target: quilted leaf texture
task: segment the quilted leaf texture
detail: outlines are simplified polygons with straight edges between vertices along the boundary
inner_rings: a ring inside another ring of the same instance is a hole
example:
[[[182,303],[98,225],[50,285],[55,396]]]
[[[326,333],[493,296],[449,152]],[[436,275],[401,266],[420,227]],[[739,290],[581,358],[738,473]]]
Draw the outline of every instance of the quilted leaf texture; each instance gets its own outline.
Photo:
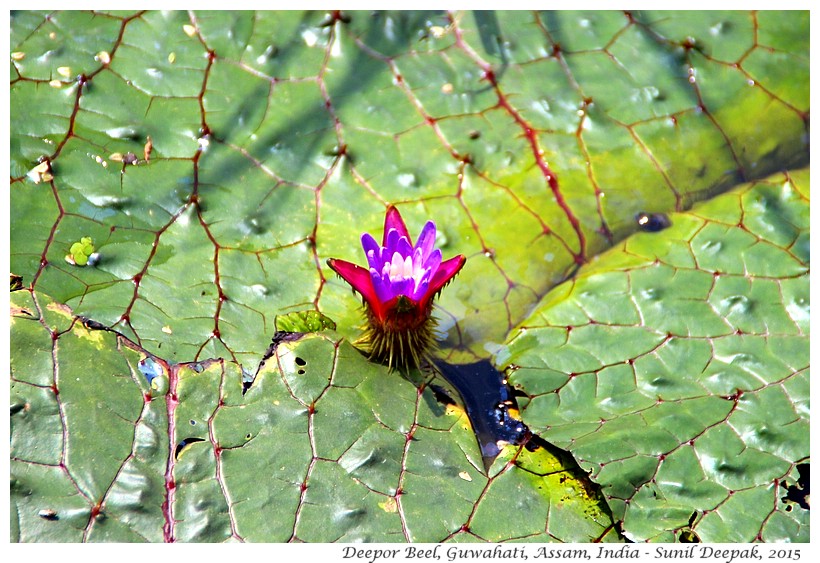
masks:
[[[11,17],[10,245],[11,295],[11,522],[14,541],[671,541],[691,532],[704,541],[808,541],[808,511],[801,497],[809,460],[809,12],[49,12],[17,11]],[[521,419],[539,438],[540,447],[505,446],[488,471],[456,390],[428,371],[399,372],[368,361],[351,345],[360,332],[362,302],[325,264],[328,257],[364,264],[359,235],[367,231],[380,239],[385,209],[395,204],[413,234],[433,219],[444,256],[466,255],[466,266],[436,301],[440,359],[455,365],[490,358],[516,390]]]

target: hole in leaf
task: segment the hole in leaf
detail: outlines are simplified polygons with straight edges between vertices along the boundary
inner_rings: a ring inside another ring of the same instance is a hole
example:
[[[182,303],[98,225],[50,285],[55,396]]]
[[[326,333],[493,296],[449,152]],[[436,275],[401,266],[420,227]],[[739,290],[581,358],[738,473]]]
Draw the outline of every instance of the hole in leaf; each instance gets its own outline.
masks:
[[[242,367],[242,395],[244,395],[252,385],[255,379],[256,375]],[[265,364],[264,359],[260,364],[258,369],[261,369]]]
[[[810,509],[810,463],[803,463],[796,466],[799,474],[797,483],[790,485],[783,483],[784,488],[786,488],[787,494],[780,499],[786,504],[785,510],[789,511],[793,507],[792,502],[807,510]]]
[[[518,409],[513,392],[502,376],[489,361],[485,360],[471,364],[454,365],[441,361],[434,362],[441,376],[454,387],[461,397],[481,450],[486,471],[500,452],[499,442],[515,444],[525,444],[533,435],[524,423],[517,418]]]
[[[178,460],[183,450],[187,447],[194,443],[201,442],[205,439],[190,437],[192,438],[187,438],[180,441],[177,446],[175,450],[175,459]]]
[[[671,221],[667,215],[663,213],[652,213],[640,212],[634,217],[640,229],[646,232],[657,232],[665,229],[671,226]]]
[[[680,543],[700,543],[701,541],[698,535],[694,531],[690,530],[684,530],[679,534],[678,539]]]
[[[138,362],[138,369],[145,377],[149,385],[157,377],[163,374],[163,369],[161,365],[150,357],[146,357]]]
[[[99,322],[83,316],[79,316],[78,318],[83,325],[87,328],[93,330],[109,330],[109,327]]]
[[[295,359],[295,363],[300,366],[304,366],[306,365],[306,361],[300,357],[296,357]]]
[[[698,512],[696,511],[694,511],[690,517],[689,522],[688,520],[688,524],[691,528],[693,526],[695,521],[697,518]]]

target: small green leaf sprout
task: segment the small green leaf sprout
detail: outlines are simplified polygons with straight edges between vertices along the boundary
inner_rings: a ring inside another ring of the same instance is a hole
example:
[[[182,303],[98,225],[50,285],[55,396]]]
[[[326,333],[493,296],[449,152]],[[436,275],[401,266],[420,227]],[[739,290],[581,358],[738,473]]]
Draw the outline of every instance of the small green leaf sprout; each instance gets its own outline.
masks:
[[[81,238],[81,240],[72,244],[70,248],[69,253],[65,258],[66,262],[72,265],[79,266],[93,266],[99,261],[99,255],[96,251],[92,238],[87,236]]]
[[[326,329],[335,330],[336,326],[335,322],[328,317],[317,311],[300,311],[275,316],[275,326],[277,331],[299,333],[306,333],[319,332]]]

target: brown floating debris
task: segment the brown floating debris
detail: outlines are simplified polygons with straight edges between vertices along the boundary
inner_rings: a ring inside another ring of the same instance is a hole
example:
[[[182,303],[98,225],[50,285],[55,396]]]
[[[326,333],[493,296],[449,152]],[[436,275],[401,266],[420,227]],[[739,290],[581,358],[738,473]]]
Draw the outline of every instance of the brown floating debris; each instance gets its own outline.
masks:
[[[39,184],[41,182],[47,182],[53,179],[52,172],[49,159],[45,159],[33,168],[27,173],[27,177],[32,180],[35,184]]]
[[[153,148],[153,144],[150,135],[147,138],[144,148],[144,159],[146,162],[150,162],[150,158]]]

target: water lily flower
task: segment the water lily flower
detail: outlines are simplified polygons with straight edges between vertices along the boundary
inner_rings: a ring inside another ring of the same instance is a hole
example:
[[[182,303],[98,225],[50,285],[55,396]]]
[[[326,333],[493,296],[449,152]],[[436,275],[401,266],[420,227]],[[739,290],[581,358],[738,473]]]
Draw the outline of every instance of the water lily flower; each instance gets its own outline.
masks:
[[[435,322],[432,316],[433,299],[460,271],[466,260],[462,254],[443,261],[441,250],[434,247],[437,227],[432,220],[426,223],[414,245],[398,209],[392,205],[386,210],[383,239],[381,245],[368,233],[362,234],[361,240],[368,266],[364,267],[339,259],[328,259],[328,265],[357,291],[364,300],[367,322],[364,333],[358,341],[373,360],[384,362],[391,366],[404,367],[418,367],[433,345]]]

